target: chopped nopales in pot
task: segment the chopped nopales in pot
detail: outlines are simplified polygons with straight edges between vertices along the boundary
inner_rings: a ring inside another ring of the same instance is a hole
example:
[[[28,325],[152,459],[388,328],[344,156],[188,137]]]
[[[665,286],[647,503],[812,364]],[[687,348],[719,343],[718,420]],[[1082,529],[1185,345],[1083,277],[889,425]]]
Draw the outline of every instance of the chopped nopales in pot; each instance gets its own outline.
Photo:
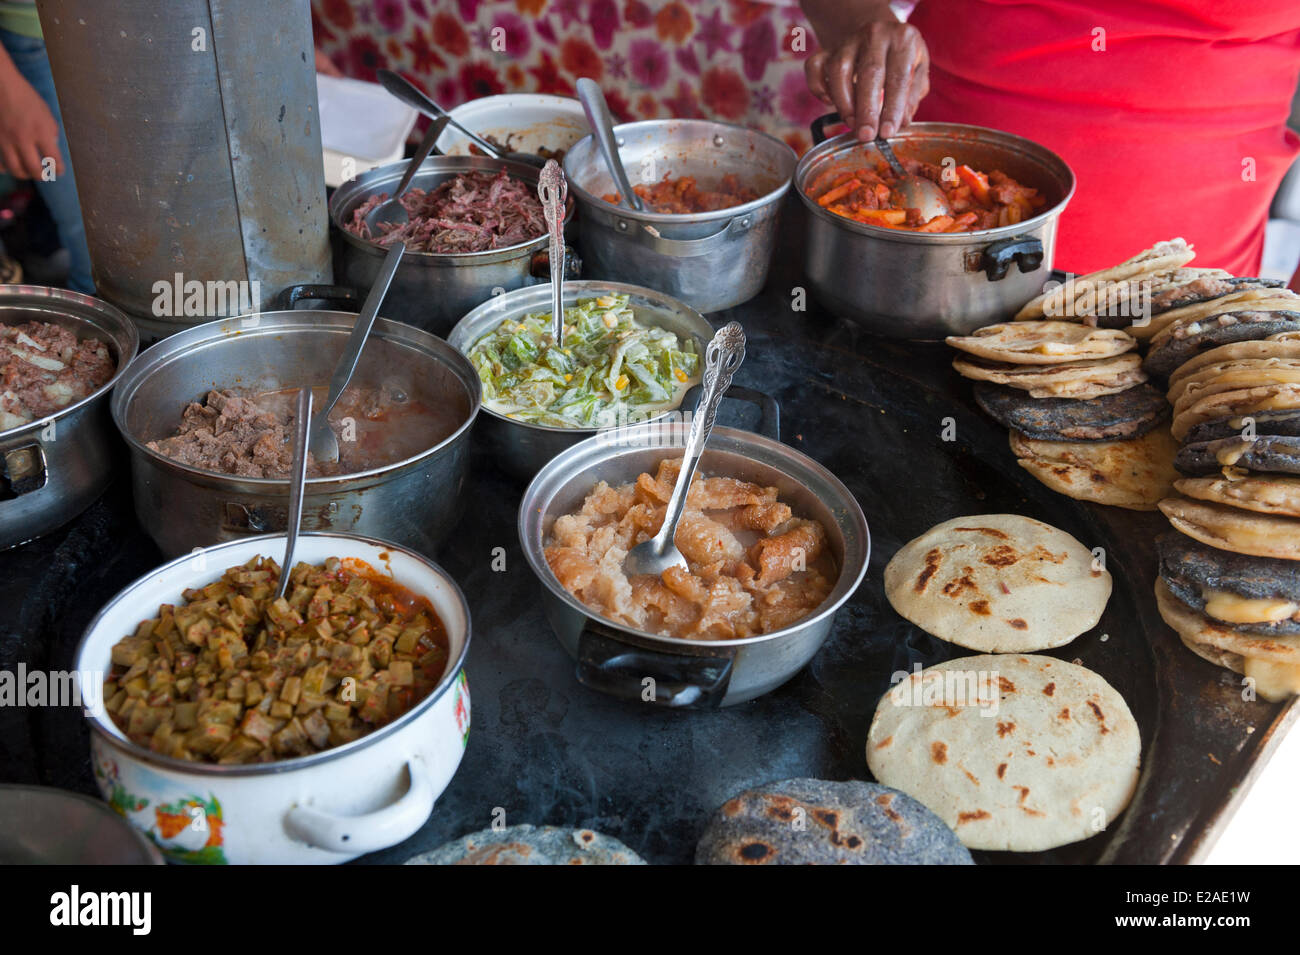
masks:
[[[694,339],[639,322],[626,294],[584,299],[565,309],[565,331],[561,349],[554,346],[551,312],[531,314],[519,319],[508,319],[473,345],[468,354],[482,381],[484,406],[496,412],[521,421],[555,427],[596,428],[644,420],[676,407],[685,391],[699,381],[701,364]]]
[[[280,569],[270,558],[255,557],[205,587],[185,590],[183,604],[161,606],[157,614],[114,645],[104,691],[105,707],[114,722],[133,742],[175,759],[216,763],[256,763],[307,755],[350,742],[405,714],[437,686],[449,659],[449,639],[430,602],[382,576],[362,560],[329,558],[322,567],[296,563],[285,598],[273,600]]]

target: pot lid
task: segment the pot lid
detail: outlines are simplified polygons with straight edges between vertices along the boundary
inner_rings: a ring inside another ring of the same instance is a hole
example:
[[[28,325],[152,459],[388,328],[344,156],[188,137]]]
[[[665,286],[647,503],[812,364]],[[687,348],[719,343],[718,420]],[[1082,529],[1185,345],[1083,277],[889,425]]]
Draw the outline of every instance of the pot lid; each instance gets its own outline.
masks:
[[[161,853],[149,840],[103,802],[83,795],[49,787],[14,785],[0,785],[0,864],[116,864],[163,865]]]

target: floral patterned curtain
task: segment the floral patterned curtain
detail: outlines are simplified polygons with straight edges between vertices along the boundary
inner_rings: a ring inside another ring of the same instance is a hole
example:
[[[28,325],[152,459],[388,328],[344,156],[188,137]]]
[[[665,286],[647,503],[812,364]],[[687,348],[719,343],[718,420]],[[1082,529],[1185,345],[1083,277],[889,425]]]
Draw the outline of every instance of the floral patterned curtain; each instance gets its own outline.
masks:
[[[536,92],[572,96],[576,79],[586,75],[601,83],[614,114],[621,120],[675,117],[708,117],[755,127],[782,138],[801,153],[810,146],[809,122],[827,109],[807,92],[802,61],[817,48],[812,31],[796,5],[745,0],[362,0],[312,0],[316,44],[349,76],[373,81],[376,68],[387,67],[406,75],[447,109],[478,97],[508,92]]]

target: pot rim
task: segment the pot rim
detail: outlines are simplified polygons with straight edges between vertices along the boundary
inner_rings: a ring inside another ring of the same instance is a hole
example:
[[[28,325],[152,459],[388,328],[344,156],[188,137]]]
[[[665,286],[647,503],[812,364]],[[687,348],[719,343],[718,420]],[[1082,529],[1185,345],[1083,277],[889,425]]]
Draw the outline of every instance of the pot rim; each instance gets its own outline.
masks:
[[[606,293],[638,295],[659,301],[667,308],[682,310],[705,325],[712,327],[702,313],[685,303],[666,294],[644,286],[599,279],[584,279],[563,282],[564,291],[590,292],[593,297],[599,289]],[[447,336],[448,343],[468,359],[468,351],[492,330],[484,330],[463,348],[458,344],[452,344],[461,326],[469,327],[490,308],[511,298],[523,298],[530,295],[541,297],[540,290],[545,292],[545,304],[550,306],[550,284],[542,284],[512,290],[493,297],[476,307],[460,319]],[[616,424],[608,428],[570,428],[523,421],[493,410],[481,401],[482,379],[471,363],[475,378],[479,385],[481,412],[507,424],[541,432],[579,436],[583,439],[608,431],[629,426]],[[638,421],[636,425],[660,422],[680,409],[680,398],[677,404],[644,421]],[[696,337],[696,342],[701,348],[701,356],[709,341]],[[503,314],[499,320],[505,321],[514,316]]]
[[[851,582],[845,583],[852,571],[842,566],[830,595],[816,610],[782,629],[749,637],[720,640],[703,640],[668,636],[637,629],[606,618],[581,602],[562,586],[544,559],[535,553],[527,534],[529,521],[534,511],[542,513],[534,499],[539,483],[569,466],[567,462],[589,448],[599,437],[585,440],[559,453],[533,479],[522,496],[517,525],[517,531],[526,560],[539,581],[549,593],[586,618],[642,644],[659,645],[669,652],[676,652],[678,648],[689,648],[694,655],[707,648],[738,649],[788,637],[834,615],[857,591],[869,568],[871,552],[870,532],[864,513],[852,492],[828,469],[800,451],[756,433],[719,426],[711,434],[759,446],[816,474],[841,498],[838,502],[821,501],[832,513],[843,513],[862,537],[862,562]],[[768,464],[793,480],[804,483],[782,466]],[[623,451],[638,452],[645,448],[624,445]],[[629,428],[629,437],[635,437]]]
[[[472,634],[472,621],[467,601],[455,579],[437,563],[412,549],[388,540],[360,535],[317,532],[304,532],[299,536],[356,541],[399,552],[423,564],[448,585],[465,618],[465,634],[459,654],[449,662],[440,682],[430,694],[395,720],[353,741],[313,754],[265,763],[228,765],[185,761],[156,753],[124,737],[105,711],[84,716],[93,734],[112,747],[142,762],[177,773],[220,778],[271,775],[309,768],[355,753],[387,738],[411,724],[431,708],[461,678]],[[188,552],[136,578],[111,598],[95,615],[87,626],[74,654],[74,666],[78,671],[90,637],[107,613],[133,590],[158,574],[193,558]],[[205,555],[257,541],[284,542],[285,533],[246,537],[205,548]]]
[[[368,254],[383,257],[390,247],[357,236],[341,224],[345,207],[353,204],[354,194],[363,201],[376,190],[361,181],[398,177],[404,173],[411,160],[403,159],[358,174],[336,189],[329,203],[329,218],[345,241]],[[411,250],[404,254],[403,265],[408,260],[427,267],[455,267],[485,265],[514,258],[543,249],[549,241],[549,235],[544,231],[540,236],[505,247],[462,253],[434,253]],[[536,187],[540,169],[524,163],[484,156],[462,155],[431,155],[422,164],[412,182],[427,172],[462,172],[489,169],[504,170],[529,185]],[[566,208],[566,221],[572,220],[573,206],[571,199]]]
[[[333,486],[384,478],[414,467],[427,458],[447,448],[469,432],[482,406],[480,382],[476,371],[465,356],[431,333],[392,319],[377,318],[371,336],[376,336],[386,330],[425,336],[438,342],[465,364],[456,376],[459,381],[467,371],[476,388],[462,380],[470,403],[469,413],[460,425],[440,442],[413,456],[381,466],[353,473],[305,478],[305,487],[318,493],[327,493]],[[133,362],[133,375],[127,386],[115,391],[111,405],[113,422],[131,451],[142,455],[164,469],[183,476],[187,480],[214,487],[249,486],[257,493],[285,493],[289,478],[264,478],[237,476],[184,464],[150,448],[127,427],[125,421],[126,408],[136,391],[157,369],[145,369],[140,362]],[[182,357],[194,347],[228,340],[247,333],[241,324],[246,319],[280,315],[316,316],[317,321],[302,323],[300,329],[312,331],[335,326],[329,323],[338,318],[349,319],[347,328],[358,316],[350,312],[308,309],[256,313],[232,318],[224,318],[190,327],[160,342],[155,348],[163,348],[169,343],[177,346],[177,351],[164,357],[169,362]],[[296,326],[289,324],[278,329],[282,332],[293,331]],[[218,337],[210,333],[223,330],[222,325],[231,329]],[[270,327],[259,325],[246,330],[253,331]]]
[[[80,326],[98,331],[108,339],[106,343],[117,352],[115,369],[111,378],[90,394],[48,415],[11,429],[0,431],[0,442],[19,441],[36,436],[51,422],[56,423],[104,397],[115,387],[139,353],[139,333],[135,325],[123,312],[104,300],[69,290],[43,286],[21,284],[0,286],[0,310],[10,307],[37,306],[62,318],[75,320]],[[81,310],[93,312],[102,317],[108,327],[102,327],[81,314]],[[61,302],[76,306],[76,310],[65,310],[59,307]]]
[[[1058,202],[1032,217],[1010,225],[959,233],[923,233],[912,230],[894,229],[857,222],[826,210],[809,197],[803,187],[813,167],[848,145],[870,148],[871,144],[862,143],[850,132],[843,133],[817,144],[800,159],[793,177],[793,185],[804,207],[820,218],[848,232],[910,244],[957,245],[988,242],[1036,230],[1061,216],[1077,189],[1077,180],[1071,167],[1053,150],[1025,137],[992,128],[969,124],[938,122],[916,122],[889,139],[891,144],[924,138],[918,134],[939,134],[962,130],[991,135],[991,145],[1004,148],[1015,146],[1024,152],[1057,164],[1066,176],[1064,194]],[[931,141],[942,139],[942,135],[924,136]]]
[[[793,162],[781,183],[775,188],[744,204],[708,212],[678,214],[640,211],[609,202],[585,189],[571,170],[570,159],[582,149],[596,151],[594,135],[590,134],[574,144],[565,155],[564,169],[571,193],[575,194],[583,208],[602,213],[656,226],[668,226],[717,222],[743,216],[775,203],[790,189],[798,164],[797,155],[787,143],[767,133],[736,124],[706,119],[649,119],[615,125],[613,131],[616,137],[621,133],[630,133],[673,125],[678,127],[723,130],[766,141],[780,148]]]

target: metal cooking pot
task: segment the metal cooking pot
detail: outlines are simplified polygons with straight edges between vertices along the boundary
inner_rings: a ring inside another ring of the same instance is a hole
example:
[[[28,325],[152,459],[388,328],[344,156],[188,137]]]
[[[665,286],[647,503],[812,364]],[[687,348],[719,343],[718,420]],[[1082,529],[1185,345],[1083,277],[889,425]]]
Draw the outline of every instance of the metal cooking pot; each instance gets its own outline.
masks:
[[[173,861],[208,864],[335,864],[400,842],[421,829],[459,766],[470,729],[470,699],[463,668],[470,639],[470,615],[462,592],[442,567],[389,542],[341,535],[308,534],[298,537],[296,558],[317,565],[331,557],[357,558],[431,602],[450,640],[448,666],[434,690],[404,715],[354,741],[318,753],[266,763],[230,765],[188,762],[158,754],[129,740],[107,714],[97,691],[89,702],[90,760],[101,795],[134,827],[145,834]],[[118,593],[92,620],[76,653],[76,671],[85,686],[98,691],[110,666],[111,647],[164,603],[180,604],[184,590],[209,584],[228,568],[260,555],[281,558],[286,543],[282,535],[230,542],[197,555],[181,557],[140,578]],[[169,825],[163,813],[191,820],[180,826]]]
[[[761,132],[717,121],[673,119],[640,121],[613,127],[621,158],[634,184],[693,175],[703,186],[713,186],[727,173],[736,173],[742,183],[761,193],[759,199],[734,207],[705,213],[678,215],[638,211],[604,202],[601,195],[617,192],[593,136],[586,137],[566,153],[564,167],[583,220],[579,241],[586,275],[657,288],[704,313],[718,311],[744,302],[756,295],[765,282],[775,245],[782,196],[787,192],[797,159],[788,145]]]
[[[560,452],[598,433],[598,429],[556,427],[519,421],[484,406],[478,424],[480,439],[490,448],[498,467],[526,482]],[[638,320],[695,340],[698,354],[703,355],[715,331],[705,318],[695,310],[665,294],[642,287],[611,282],[589,280],[564,283],[564,301],[566,309],[579,300],[609,294],[628,294]],[[473,310],[460,321],[448,336],[448,343],[466,355],[480,338],[498,327],[502,321],[552,309],[550,285],[517,290],[493,298]],[[760,431],[779,440],[779,410],[773,398],[733,384],[725,396],[756,404],[760,410]],[[679,409],[668,411],[650,421],[657,422],[680,419],[682,410],[693,410],[702,394],[698,385],[685,393]]]
[[[0,549],[8,548],[50,532],[82,512],[101,494],[111,478],[112,431],[108,418],[108,393],[124,375],[140,344],[136,327],[123,313],[101,300],[66,290],[34,286],[0,286],[0,323],[11,325],[32,321],[56,324],[74,331],[79,339],[96,338],[106,342],[117,365],[114,376],[94,393],[47,418],[0,433]]]
[[[407,251],[395,275],[384,304],[385,315],[440,335],[445,334],[461,317],[495,294],[550,280],[546,253],[548,240],[544,232],[535,239],[502,249],[462,254],[436,254]],[[410,160],[404,160],[363,173],[337,188],[330,201],[329,213],[336,230],[338,250],[336,273],[338,281],[365,294],[372,285],[388,249],[355,236],[342,226],[352,218],[353,211],[373,194],[394,192]],[[429,190],[457,174],[472,171],[506,171],[535,188],[541,170],[528,164],[479,156],[433,156],[425,161],[410,187]]]
[[[1005,132],[968,125],[930,122],[914,123],[889,141],[902,156],[942,165],[947,158],[983,171],[1000,169],[1018,181],[1040,190],[1048,202],[1041,214],[1016,224],[977,232],[928,234],[861,224],[824,209],[805,193],[809,184],[831,174],[882,161],[878,150],[847,133],[826,141],[822,129],[839,118],[833,114],[813,123],[813,139],[819,143],[798,162],[794,187],[808,211],[804,269],[813,295],[830,311],[882,335],[911,339],[933,339],[969,333],[976,328],[1006,319],[1039,292],[1051,275],[1058,221],[1075,189],[1075,177],[1063,159],[1041,145]]]
[[[700,463],[701,473],[730,476],[777,488],[796,515],[818,519],[827,529],[828,541],[841,575],[821,608],[789,628],[745,639],[706,641],[667,637],[636,630],[598,617],[560,584],[545,561],[543,546],[556,517],[576,511],[598,480],[617,485],[633,481],[641,472],[653,472],[663,457],[679,457],[685,431],[683,425],[646,425],[628,430],[617,444],[596,436],[561,453],[539,473],[522,497],[518,525],[524,555],[543,586],[545,612],[560,642],[576,662],[576,679],[589,687],[627,700],[642,701],[647,676],[656,682],[653,703],[669,707],[708,709],[751,700],[785,683],[809,661],[829,635],[835,612],[852,596],[866,573],[871,545],[866,520],[852,493],[821,465],[796,450],[759,435],[728,428],[715,428]]]
[[[200,401],[210,388],[231,388],[259,392],[305,385],[326,386],[357,316],[339,312],[301,310],[263,313],[208,323],[173,336],[145,351],[122,378],[111,405],[114,421],[130,447],[135,505],[140,522],[166,555],[173,556],[207,545],[286,529],[288,480],[229,476],[181,464],[146,446],[146,442],[172,436],[187,402]],[[377,387],[392,383],[423,402],[463,402],[464,420],[454,432],[438,444],[410,458],[357,474],[311,478],[306,482],[302,530],[349,532],[390,539],[430,555],[459,518],[458,500],[466,478],[471,427],[480,405],[478,376],[464,356],[430,333],[381,318],[376,321],[352,384]]]

